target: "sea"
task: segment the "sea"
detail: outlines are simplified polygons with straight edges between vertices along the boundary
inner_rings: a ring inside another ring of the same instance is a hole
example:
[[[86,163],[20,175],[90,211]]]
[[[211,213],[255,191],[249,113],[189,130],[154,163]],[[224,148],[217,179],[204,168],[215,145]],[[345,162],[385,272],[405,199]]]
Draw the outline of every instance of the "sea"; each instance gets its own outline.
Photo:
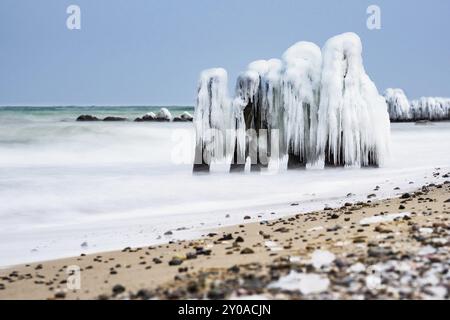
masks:
[[[0,267],[72,256],[80,254],[122,249],[126,247],[143,246],[199,237],[220,226],[274,219],[289,214],[321,209],[325,206],[339,206],[348,201],[367,200],[367,195],[373,193],[379,198],[391,197],[419,187],[425,183],[441,182],[443,174],[450,171],[450,122],[439,122],[419,125],[414,123],[395,123],[391,125],[392,142],[389,160],[385,167],[357,169],[341,168],[327,168],[323,170],[302,169],[290,171],[233,174],[217,169],[206,175],[192,175],[194,130],[192,122],[138,122],[131,121],[149,112],[158,112],[161,106],[87,107],[26,107],[0,107]],[[108,116],[121,116],[131,120],[120,122],[76,122],[77,116],[87,113],[101,118]],[[193,107],[167,107],[175,117],[185,111],[193,114]],[[244,221],[243,217],[248,215],[252,219]]]

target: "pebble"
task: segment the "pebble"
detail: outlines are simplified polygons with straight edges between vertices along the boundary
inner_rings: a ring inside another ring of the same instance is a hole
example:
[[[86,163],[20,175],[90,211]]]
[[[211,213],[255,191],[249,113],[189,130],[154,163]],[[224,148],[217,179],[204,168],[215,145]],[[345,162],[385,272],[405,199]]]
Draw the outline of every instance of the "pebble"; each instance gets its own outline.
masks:
[[[182,264],[183,262],[183,260],[174,257],[170,262],[169,260],[169,265],[172,266],[177,266]]]
[[[249,248],[246,248],[244,249],[239,253],[244,254],[253,254],[254,252],[255,251]]]
[[[113,294],[116,295],[123,293],[126,290],[125,287],[120,284],[116,284],[118,285],[115,285],[112,289]]]

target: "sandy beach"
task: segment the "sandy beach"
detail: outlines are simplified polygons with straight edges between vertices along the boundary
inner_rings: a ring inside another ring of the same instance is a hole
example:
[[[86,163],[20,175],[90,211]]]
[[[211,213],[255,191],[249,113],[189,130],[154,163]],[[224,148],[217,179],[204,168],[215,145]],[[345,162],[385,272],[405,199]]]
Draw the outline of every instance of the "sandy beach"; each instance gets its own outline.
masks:
[[[404,193],[398,189],[398,197],[376,201],[377,185],[364,202],[348,203],[339,208],[325,208],[319,211],[252,223],[246,223],[251,217],[245,217],[240,225],[205,231],[199,240],[174,242],[152,247],[132,248],[33,264],[22,265],[0,270],[0,299],[230,299],[243,298],[278,299],[448,299],[450,290],[450,250],[450,189],[449,174],[437,168],[433,175],[442,177],[443,183],[426,185],[414,192]],[[80,290],[70,290],[67,283],[74,265],[80,269]]]

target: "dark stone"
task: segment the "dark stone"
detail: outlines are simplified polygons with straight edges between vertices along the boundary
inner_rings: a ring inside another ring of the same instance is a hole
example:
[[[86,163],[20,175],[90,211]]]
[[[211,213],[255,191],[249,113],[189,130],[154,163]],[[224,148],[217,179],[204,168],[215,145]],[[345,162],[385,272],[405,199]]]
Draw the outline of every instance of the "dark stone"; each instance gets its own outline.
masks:
[[[285,227],[281,227],[283,228],[279,228],[275,230],[274,231],[274,232],[287,233],[289,232],[289,229]]]
[[[139,118],[137,118],[133,121],[138,122],[143,122],[156,121],[156,116],[149,114],[147,114]]]
[[[238,236],[235,241],[236,243],[240,243],[244,242],[244,239],[240,236]]]
[[[223,238],[218,239],[218,241],[225,241],[232,240],[233,238],[232,234],[227,234],[222,237]]]
[[[123,293],[125,291],[125,287],[119,284],[115,285],[112,289],[113,294],[115,294],[115,295]]]
[[[142,289],[137,292],[136,297],[143,300],[148,300],[154,297],[153,293],[151,291],[144,289]]]
[[[160,264],[163,262],[158,258],[154,258],[153,261],[155,264]]]
[[[125,121],[128,119],[121,117],[109,116],[105,118],[104,117],[103,121]]]
[[[190,252],[186,254],[186,258],[189,260],[195,259],[197,258],[197,254],[194,252]]]
[[[223,289],[215,288],[213,289],[211,289],[207,294],[208,299],[215,300],[221,300],[225,299],[226,294],[224,290]]]
[[[406,207],[404,205],[400,205],[399,208],[401,210],[405,209]]]
[[[90,115],[81,115],[75,120],[78,121],[100,121],[100,119],[94,116]]]
[[[54,296],[55,298],[60,299],[64,299],[66,297],[66,293],[61,291],[57,292],[56,292]]]
[[[382,247],[372,247],[368,249],[368,255],[371,257],[379,258],[382,257],[386,257],[392,255],[393,253],[391,249]]]
[[[253,254],[254,252],[253,250],[249,248],[246,248],[244,249],[239,253],[244,254]]]
[[[172,266],[177,266],[182,264],[183,262],[184,261],[178,258],[173,258],[171,259],[173,260],[169,261],[169,265]]]
[[[238,273],[240,272],[240,268],[236,265],[233,266],[228,269],[228,271],[234,273]]]
[[[193,293],[197,293],[199,291],[199,287],[197,283],[198,282],[192,281],[190,281],[187,286],[187,291],[192,294]]]
[[[411,197],[412,196],[408,193],[404,193],[401,197],[401,199],[407,199]]]

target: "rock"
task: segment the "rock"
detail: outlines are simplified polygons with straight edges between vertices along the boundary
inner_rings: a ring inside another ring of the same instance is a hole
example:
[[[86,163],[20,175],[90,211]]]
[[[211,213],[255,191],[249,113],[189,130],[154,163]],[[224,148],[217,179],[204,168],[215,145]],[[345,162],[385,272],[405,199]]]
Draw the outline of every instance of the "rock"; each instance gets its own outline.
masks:
[[[331,215],[331,219],[337,219],[341,216],[340,215],[335,213]]]
[[[240,253],[241,254],[253,254],[254,252],[253,250],[249,248],[247,248],[243,249]]]
[[[240,236],[238,236],[235,241],[236,243],[240,243],[244,242],[244,239]]]
[[[244,218],[244,220],[248,220],[252,218],[249,216],[244,216],[243,220]]]
[[[450,198],[445,201],[443,202],[446,203],[450,203]]]
[[[81,245],[81,247],[87,247],[88,245],[88,243],[87,242],[83,242]]]
[[[387,257],[393,254],[392,250],[388,248],[380,247],[372,247],[368,249],[368,255],[371,257],[378,258]]]
[[[173,121],[176,122],[191,122],[193,121],[193,117],[189,112],[185,111],[179,116],[174,118]]]
[[[215,300],[221,300],[225,299],[226,294],[224,290],[222,289],[216,288],[212,288],[207,294],[208,299]]]
[[[190,252],[186,254],[186,259],[190,260],[195,259],[197,258],[197,254],[194,252]]]
[[[399,208],[400,210],[404,210],[406,207],[404,205],[400,205]]]
[[[385,228],[382,226],[376,226],[375,229],[376,232],[381,233],[392,233],[393,231],[389,229]]]
[[[160,264],[163,262],[158,258],[153,258],[153,260],[152,261],[156,264]]]
[[[170,231],[165,232],[164,235],[169,236],[169,235],[173,235],[173,232],[169,230]]]
[[[116,285],[112,288],[112,291],[115,296],[116,295],[123,293],[125,291],[125,287],[119,284],[118,284]]]
[[[118,117],[113,116],[109,116],[105,118],[104,117],[103,121],[111,122],[120,121],[126,121],[127,119],[128,118]]]
[[[228,269],[228,271],[234,273],[238,273],[240,272],[240,268],[236,265],[233,266]]]
[[[221,238],[218,239],[218,241],[225,241],[232,240],[233,238],[232,234],[227,234],[225,235]]]
[[[149,112],[143,116],[134,120],[136,122],[143,122],[154,121],[156,120],[156,116],[153,112]]]
[[[335,232],[343,228],[339,225],[335,225],[334,227],[327,228],[326,231],[329,232]]]
[[[159,112],[156,115],[156,121],[164,122],[165,121],[169,122],[172,121],[172,116],[170,112],[167,108],[161,108]]]
[[[199,289],[199,285],[194,281],[190,281],[187,286],[187,291],[190,293],[197,293]]]
[[[209,256],[211,254],[211,250],[208,249],[208,250],[201,248],[199,249],[197,249],[196,252],[197,255],[202,255]]]
[[[66,293],[62,291],[59,291],[55,293],[54,297],[58,299],[64,299],[66,297]]]
[[[411,195],[408,193],[404,193],[403,195],[402,193],[401,199],[406,199],[411,198]]]
[[[169,265],[172,266],[177,266],[182,264],[183,262],[183,260],[174,257],[170,262],[169,260]]]
[[[81,115],[75,120],[78,121],[100,121],[100,119],[94,116],[90,115]]]
[[[153,293],[151,291],[144,289],[142,289],[137,292],[136,297],[143,300],[148,300],[154,297]]]
[[[281,227],[283,228],[279,228],[275,230],[274,231],[274,232],[287,233],[289,232],[289,229],[285,227]]]

